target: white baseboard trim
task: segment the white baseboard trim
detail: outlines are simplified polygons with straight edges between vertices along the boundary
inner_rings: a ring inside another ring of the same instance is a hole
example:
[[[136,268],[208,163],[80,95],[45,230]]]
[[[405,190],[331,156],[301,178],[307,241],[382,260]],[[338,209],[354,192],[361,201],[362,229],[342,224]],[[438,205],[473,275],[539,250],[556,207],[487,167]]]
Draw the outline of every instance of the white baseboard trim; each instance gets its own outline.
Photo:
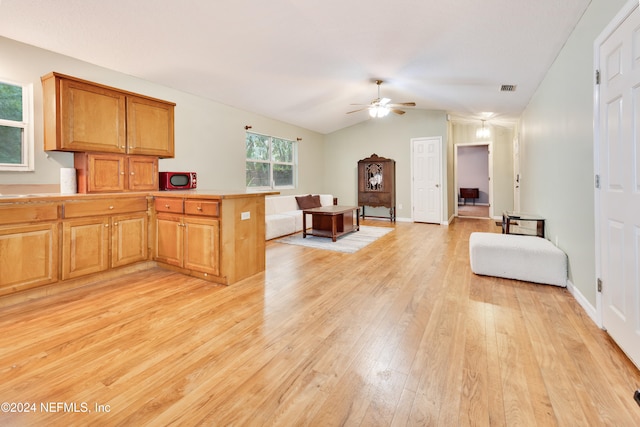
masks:
[[[456,216],[454,215],[456,214],[452,214],[447,221],[442,222],[441,225],[449,226],[454,220]]]
[[[567,282],[567,289],[585,311],[587,315],[591,318],[598,327],[602,327],[599,323],[596,309],[584,296],[574,285],[569,279]]]

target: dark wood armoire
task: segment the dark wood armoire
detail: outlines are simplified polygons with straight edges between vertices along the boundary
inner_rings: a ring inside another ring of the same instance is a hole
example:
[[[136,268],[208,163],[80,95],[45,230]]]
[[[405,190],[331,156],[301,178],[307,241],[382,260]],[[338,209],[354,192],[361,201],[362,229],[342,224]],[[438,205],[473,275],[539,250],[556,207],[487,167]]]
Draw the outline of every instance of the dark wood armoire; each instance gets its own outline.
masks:
[[[374,153],[370,157],[363,159],[358,162],[358,205],[362,207],[362,216],[363,220],[367,216],[375,217],[374,215],[365,215],[365,207],[385,207],[389,208],[389,217],[390,221],[395,222],[396,218],[396,195],[395,172],[395,160],[381,157]]]

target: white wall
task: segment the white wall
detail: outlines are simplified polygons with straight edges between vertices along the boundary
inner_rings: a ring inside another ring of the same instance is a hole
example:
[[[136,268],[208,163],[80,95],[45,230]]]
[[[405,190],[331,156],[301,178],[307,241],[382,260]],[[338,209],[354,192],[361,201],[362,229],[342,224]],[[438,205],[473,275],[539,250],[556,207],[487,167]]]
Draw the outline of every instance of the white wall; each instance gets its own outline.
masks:
[[[396,160],[396,188],[397,218],[411,218],[411,138],[441,136],[443,143],[442,151],[443,157],[442,173],[444,177],[443,188],[447,188],[447,167],[446,160],[448,139],[447,120],[445,111],[409,110],[405,114],[400,116],[392,114],[384,118],[367,120],[356,125],[325,135],[325,160],[324,167],[326,171],[324,180],[327,191],[338,197],[340,204],[357,205],[357,162],[374,154]],[[384,208],[368,208],[367,212],[373,215],[388,216],[388,210]],[[443,221],[449,217],[447,199],[443,204]]]
[[[593,0],[530,102],[522,116],[520,141],[521,153],[521,203],[523,211],[540,214],[547,219],[546,231],[548,239],[555,243],[569,255],[570,280],[592,306],[596,306],[595,267],[593,123],[593,87],[594,81],[593,48],[594,40],[628,0]]]
[[[35,172],[0,172],[0,184],[59,184],[59,167],[73,167],[73,157],[71,153],[54,152],[44,153],[43,146],[42,92],[40,77],[54,71],[129,91],[177,103],[175,111],[175,159],[160,159],[160,170],[174,170],[197,171],[200,189],[244,190],[245,186],[245,125],[252,125],[252,131],[291,139],[302,138],[299,148],[300,173],[297,192],[322,192],[324,166],[318,159],[323,158],[323,135],[294,126],[208,100],[195,95],[182,92],[48,51],[0,37],[0,77],[22,83],[32,83],[34,88],[35,132]]]

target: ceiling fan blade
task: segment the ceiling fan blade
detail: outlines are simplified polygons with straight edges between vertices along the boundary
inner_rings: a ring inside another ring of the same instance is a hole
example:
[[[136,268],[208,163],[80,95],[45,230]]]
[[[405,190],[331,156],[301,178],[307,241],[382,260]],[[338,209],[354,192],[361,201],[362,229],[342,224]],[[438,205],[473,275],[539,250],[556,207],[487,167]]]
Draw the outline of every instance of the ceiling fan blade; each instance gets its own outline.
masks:
[[[397,109],[392,109],[391,111],[396,114],[400,115],[405,114],[405,111]]]
[[[368,109],[368,107],[364,107],[366,108],[361,108],[356,110],[350,111],[345,114],[348,114],[354,113]]]
[[[402,103],[394,103],[387,105],[390,106],[398,106],[413,107],[416,105],[415,102],[406,102]]]

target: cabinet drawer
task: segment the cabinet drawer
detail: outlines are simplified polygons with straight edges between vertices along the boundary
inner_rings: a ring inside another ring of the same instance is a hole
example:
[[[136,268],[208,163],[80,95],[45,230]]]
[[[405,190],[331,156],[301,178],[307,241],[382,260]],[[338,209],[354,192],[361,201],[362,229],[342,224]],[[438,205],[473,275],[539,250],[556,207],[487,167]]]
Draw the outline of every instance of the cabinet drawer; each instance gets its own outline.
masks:
[[[135,198],[128,198],[104,200],[97,200],[73,202],[67,202],[64,206],[64,218],[73,218],[97,215],[108,215],[112,214],[143,211],[147,211],[147,201],[145,197],[137,197]]]
[[[0,225],[6,224],[24,223],[38,221],[48,221],[58,219],[58,204],[41,204],[34,203],[34,204],[0,206]]]
[[[219,216],[219,201],[191,200],[185,200],[185,214],[195,215],[212,216],[216,217]]]
[[[358,204],[361,205],[376,207],[377,206],[385,206],[389,207],[391,202],[391,193],[375,192],[363,192],[359,194],[358,200]]]
[[[184,212],[183,203],[183,198],[164,198],[160,197],[155,199],[155,206],[156,212],[161,212],[182,213]]]

